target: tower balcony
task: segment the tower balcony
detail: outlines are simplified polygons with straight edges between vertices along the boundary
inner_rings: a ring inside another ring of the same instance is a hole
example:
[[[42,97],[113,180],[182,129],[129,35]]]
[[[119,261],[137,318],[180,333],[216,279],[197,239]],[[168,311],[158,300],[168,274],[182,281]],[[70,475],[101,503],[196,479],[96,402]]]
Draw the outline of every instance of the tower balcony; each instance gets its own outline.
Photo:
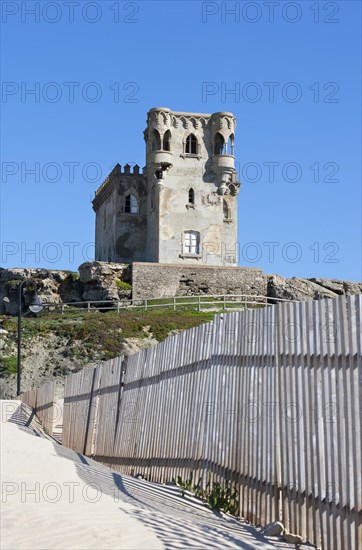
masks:
[[[160,165],[165,164],[163,163],[170,164],[172,159],[172,154],[170,151],[162,150],[158,150],[156,151],[151,151],[147,153],[147,164]]]
[[[225,154],[217,154],[219,155],[214,155],[212,158],[212,165],[215,172],[220,172],[218,173],[227,172],[231,172],[235,170],[235,159],[233,155]]]
[[[218,188],[218,193],[223,196],[227,190],[228,183],[231,179],[235,173],[235,167],[234,156],[229,154],[220,154],[212,156],[212,170],[215,175],[215,183]]]

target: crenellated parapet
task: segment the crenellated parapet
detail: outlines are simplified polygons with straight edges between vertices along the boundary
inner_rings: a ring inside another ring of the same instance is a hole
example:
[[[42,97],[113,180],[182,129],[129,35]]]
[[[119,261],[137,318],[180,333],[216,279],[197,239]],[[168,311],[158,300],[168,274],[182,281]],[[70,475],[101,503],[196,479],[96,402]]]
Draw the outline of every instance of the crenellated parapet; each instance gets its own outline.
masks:
[[[167,107],[152,108],[147,115],[147,127],[144,133],[146,144],[146,162],[149,169],[149,173],[157,179],[163,182],[166,172],[172,168],[180,166],[180,158],[188,162],[192,159],[204,164],[207,175],[203,174],[206,179],[211,176],[220,195],[228,192],[228,184],[231,180],[235,181],[234,138],[236,126],[236,120],[233,114],[229,112],[219,112],[211,114],[172,111]]]
[[[117,186],[120,182],[121,178],[128,177],[132,178],[129,182],[130,184],[134,183],[134,178],[142,178],[142,181],[145,177],[143,171],[138,164],[132,166],[128,164],[125,165],[123,170],[121,165],[118,162],[113,169],[104,181],[96,191],[95,193],[95,197],[92,202],[94,211],[97,211],[102,204],[108,199],[117,188]]]
[[[152,109],[148,112],[147,121],[147,128],[145,131],[145,139],[147,139],[147,129],[151,129],[155,128],[163,130],[164,129],[176,128],[193,129],[197,130],[206,126],[210,119],[211,115],[203,113],[192,113],[171,111],[169,108],[161,107]]]

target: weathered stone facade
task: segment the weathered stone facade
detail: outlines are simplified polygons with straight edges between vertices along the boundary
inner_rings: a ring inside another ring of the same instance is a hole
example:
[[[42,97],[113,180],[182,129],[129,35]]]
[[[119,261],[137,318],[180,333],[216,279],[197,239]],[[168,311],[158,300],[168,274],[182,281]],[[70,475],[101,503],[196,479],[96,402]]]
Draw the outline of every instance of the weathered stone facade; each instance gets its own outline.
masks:
[[[249,268],[210,266],[198,266],[198,267],[162,264],[150,263],[133,263],[132,268],[132,293],[133,299],[144,298],[158,298],[174,296],[181,296],[203,294],[215,295],[232,294],[244,294],[265,296],[267,288],[267,277],[263,275],[261,269]]]
[[[100,188],[96,191],[96,196],[93,202],[93,207],[96,212],[96,225],[95,256],[96,260],[109,262],[128,263],[135,261],[145,261],[147,257],[147,246],[146,248],[148,224],[147,206],[148,202],[146,177],[139,173],[139,167],[135,166],[132,171],[127,164],[122,172],[121,166],[117,164]],[[132,195],[136,198],[138,211],[137,213],[126,212],[126,198]]]
[[[96,260],[128,263],[139,261],[173,264],[237,266],[237,196],[239,189],[234,159],[234,138],[236,123],[233,113],[221,112],[210,114],[174,112],[167,108],[154,108],[149,111],[144,136],[146,144],[146,165],[141,173],[137,164],[132,170],[128,164],[122,170],[118,164],[97,191],[92,205],[96,213]]]

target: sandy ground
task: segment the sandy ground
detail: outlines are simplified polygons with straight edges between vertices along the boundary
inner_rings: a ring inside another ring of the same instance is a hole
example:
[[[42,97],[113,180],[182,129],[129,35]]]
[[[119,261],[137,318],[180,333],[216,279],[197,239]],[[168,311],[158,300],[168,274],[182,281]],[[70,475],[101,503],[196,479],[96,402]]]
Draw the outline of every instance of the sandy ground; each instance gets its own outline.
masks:
[[[80,454],[65,448],[44,435],[35,419],[29,418],[29,411],[15,401],[1,401],[1,550],[22,549],[64,549],[68,550],[113,549],[175,549],[243,548],[247,550],[267,550],[294,548],[288,544],[264,538],[256,529],[235,519],[214,514],[198,501],[190,497],[181,498],[176,487],[156,484],[122,475]]]

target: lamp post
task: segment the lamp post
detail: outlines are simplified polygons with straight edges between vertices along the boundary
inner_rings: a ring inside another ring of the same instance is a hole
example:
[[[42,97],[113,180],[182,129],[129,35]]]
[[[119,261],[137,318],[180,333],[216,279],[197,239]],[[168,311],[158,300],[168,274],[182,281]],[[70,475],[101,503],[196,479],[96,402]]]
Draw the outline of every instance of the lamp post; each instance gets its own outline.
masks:
[[[41,302],[37,294],[36,287],[33,281],[29,279],[25,279],[19,284],[18,293],[18,337],[17,341],[18,345],[17,354],[17,396],[19,396],[21,392],[21,328],[22,308],[23,288],[25,284],[29,284],[33,287],[34,291],[29,307],[30,311],[37,313],[41,311],[43,307]]]

